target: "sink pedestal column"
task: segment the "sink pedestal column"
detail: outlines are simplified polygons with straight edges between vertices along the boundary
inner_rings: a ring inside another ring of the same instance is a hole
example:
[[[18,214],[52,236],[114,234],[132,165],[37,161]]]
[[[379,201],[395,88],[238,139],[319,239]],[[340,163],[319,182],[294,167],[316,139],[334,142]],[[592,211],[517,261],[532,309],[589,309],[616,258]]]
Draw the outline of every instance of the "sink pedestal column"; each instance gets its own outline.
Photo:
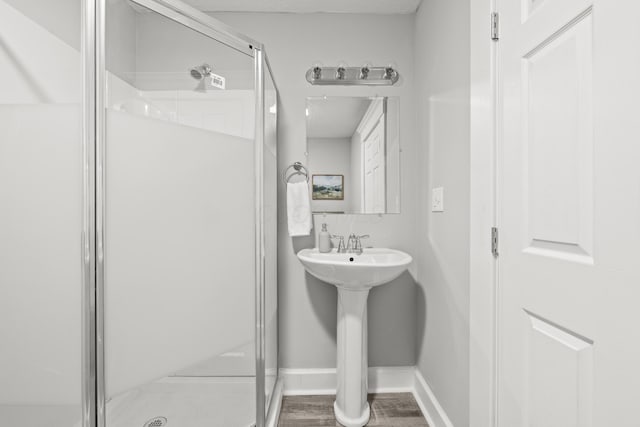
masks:
[[[367,400],[368,378],[367,333],[367,301],[369,289],[352,290],[338,287],[337,334],[337,390],[334,410],[337,421],[346,427],[361,427],[367,424],[370,416],[370,408]]]

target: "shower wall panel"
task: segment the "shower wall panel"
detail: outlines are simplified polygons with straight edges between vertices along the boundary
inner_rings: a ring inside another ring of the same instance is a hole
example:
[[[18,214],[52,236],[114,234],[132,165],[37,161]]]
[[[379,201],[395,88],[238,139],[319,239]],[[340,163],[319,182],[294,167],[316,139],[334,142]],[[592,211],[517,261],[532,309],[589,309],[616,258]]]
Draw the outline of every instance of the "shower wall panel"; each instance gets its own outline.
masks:
[[[81,285],[80,265],[81,253],[81,171],[80,110],[78,105],[0,105],[0,233],[0,404],[25,404],[64,405],[79,404],[80,397]]]
[[[0,85],[0,104],[80,103],[82,89],[80,55],[77,47],[72,46],[54,35],[49,29],[42,26],[30,16],[25,15],[4,1],[0,1],[0,68],[1,72]],[[73,21],[73,17],[62,23],[58,26],[63,26]],[[77,25],[76,39],[80,39],[80,29]],[[76,14],[80,14],[80,4],[78,0]]]
[[[117,111],[107,111],[107,192],[105,272],[106,350],[107,395],[112,396],[126,390],[205,362],[253,341],[255,336],[254,297],[254,230],[252,226],[254,211],[253,175],[250,164],[253,154],[252,140]],[[252,365],[245,375],[253,375],[255,371]]]
[[[51,10],[46,0],[0,1],[0,426],[23,427],[46,424],[55,427],[70,427],[81,419],[81,284],[82,188],[81,102],[82,84],[80,51],[80,1],[69,0],[55,13],[45,13]]]

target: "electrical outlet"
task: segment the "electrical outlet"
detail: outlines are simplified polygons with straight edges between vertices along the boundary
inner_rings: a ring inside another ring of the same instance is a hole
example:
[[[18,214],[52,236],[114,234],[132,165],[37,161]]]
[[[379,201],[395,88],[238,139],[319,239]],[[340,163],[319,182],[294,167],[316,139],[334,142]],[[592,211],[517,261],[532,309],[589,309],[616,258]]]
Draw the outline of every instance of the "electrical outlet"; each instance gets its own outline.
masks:
[[[443,188],[444,187],[439,187],[437,188],[433,188],[432,191],[432,212],[444,212]]]

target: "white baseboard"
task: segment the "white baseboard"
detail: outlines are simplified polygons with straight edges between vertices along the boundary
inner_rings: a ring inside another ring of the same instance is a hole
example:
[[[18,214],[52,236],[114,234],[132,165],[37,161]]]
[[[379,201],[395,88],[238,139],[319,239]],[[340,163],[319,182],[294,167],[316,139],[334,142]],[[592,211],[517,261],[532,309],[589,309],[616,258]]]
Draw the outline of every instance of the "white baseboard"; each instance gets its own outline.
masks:
[[[283,382],[281,378],[278,378],[274,388],[273,395],[272,394],[266,421],[266,427],[277,427],[281,408],[283,393]]]
[[[430,387],[418,369],[414,367],[414,381],[413,394],[430,427],[454,427],[443,408],[439,403]]]
[[[320,395],[335,394],[337,385],[336,372],[335,368],[328,369],[280,369],[279,376],[283,381],[284,385],[284,395]],[[390,392],[412,392],[413,390],[415,367],[370,367],[368,370],[368,378],[369,392],[373,393]]]
[[[404,367],[372,367],[368,369],[369,393],[400,392],[412,392],[430,427],[454,427],[444,410],[435,397],[427,382],[415,366],[406,366]],[[331,395],[336,393],[336,369],[279,369],[279,379],[283,384],[283,395],[287,396],[296,395]]]
[[[283,392],[284,396],[295,395],[320,395],[335,394],[337,381],[336,378],[336,369],[279,369],[279,378],[282,379],[284,387]]]

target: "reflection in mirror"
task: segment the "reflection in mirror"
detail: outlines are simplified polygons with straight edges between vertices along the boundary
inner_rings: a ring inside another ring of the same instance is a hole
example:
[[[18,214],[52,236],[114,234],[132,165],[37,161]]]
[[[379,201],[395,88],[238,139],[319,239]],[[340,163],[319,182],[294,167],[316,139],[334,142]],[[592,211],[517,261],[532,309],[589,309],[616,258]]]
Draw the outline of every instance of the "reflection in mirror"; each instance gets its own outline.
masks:
[[[395,97],[307,97],[307,140],[308,164],[312,189],[312,200],[311,207],[314,212],[339,213],[400,213],[400,157],[399,124],[399,99]]]

